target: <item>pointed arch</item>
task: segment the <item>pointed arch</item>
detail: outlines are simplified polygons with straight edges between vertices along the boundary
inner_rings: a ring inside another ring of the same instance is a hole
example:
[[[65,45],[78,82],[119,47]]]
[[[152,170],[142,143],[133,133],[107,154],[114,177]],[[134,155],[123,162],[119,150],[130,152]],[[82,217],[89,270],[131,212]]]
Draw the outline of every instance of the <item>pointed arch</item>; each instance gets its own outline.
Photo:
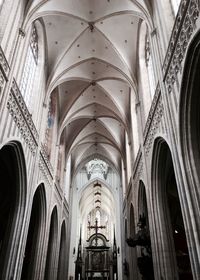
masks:
[[[162,275],[169,275],[169,277],[184,279],[193,279],[192,276],[190,260],[188,252],[189,248],[187,239],[186,238],[185,223],[183,219],[183,213],[180,200],[180,191],[176,179],[173,159],[171,151],[166,141],[161,137],[156,139],[154,145],[152,165],[152,190],[153,208],[152,212],[155,225],[155,238],[161,241],[154,244],[161,253],[158,262],[160,265],[156,267],[162,269],[157,273],[162,277]],[[183,263],[183,257],[184,259],[184,266]]]
[[[62,222],[61,231],[60,245],[59,254],[58,271],[57,276],[57,280],[61,280],[66,278],[67,271],[66,268],[67,258],[66,260],[67,246],[66,223],[65,221]]]
[[[200,82],[199,78],[200,72],[200,31],[195,37],[189,47],[185,64],[184,69],[181,88],[179,108],[179,137],[181,149],[181,155],[183,158],[183,162],[185,170],[185,174],[187,178],[188,182],[188,186],[194,191],[193,196],[195,196],[197,204],[196,203],[196,207],[200,212],[199,204],[200,206],[200,195],[199,191],[200,179],[200,146],[199,142],[200,128],[200,115],[199,111],[200,101],[199,92]]]
[[[18,252],[21,248],[19,247],[23,223],[25,214],[26,202],[26,192],[27,194],[26,185],[26,168],[24,155],[22,147],[19,142],[12,141],[4,145],[0,150],[0,176],[1,180],[0,197],[0,270],[1,272],[0,279],[4,279],[7,277],[12,277],[15,269],[17,269],[17,256]]]
[[[199,274],[200,268],[199,257],[197,251],[200,245],[200,224],[197,219],[191,219],[191,217],[195,217],[199,215],[200,209],[200,193],[199,189],[200,181],[200,146],[199,142],[200,130],[200,115],[199,111],[200,101],[199,92],[200,82],[199,78],[200,72],[200,31],[194,37],[188,48],[184,68],[180,93],[179,108],[179,132],[180,154],[180,160],[182,164],[182,170],[184,181],[184,188],[186,193],[185,198],[185,208],[188,207],[187,215],[187,219],[190,237],[192,245],[190,245],[193,249],[191,253],[193,259],[192,263],[197,279]]]
[[[55,275],[56,257],[57,244],[58,236],[58,218],[57,207],[55,206],[52,212],[50,222],[50,227],[48,243],[47,253],[45,270],[45,274],[44,278],[45,280],[54,279]]]
[[[35,279],[37,271],[39,271],[40,264],[41,260],[41,254],[43,247],[43,242],[45,233],[46,215],[46,198],[45,189],[43,183],[37,187],[33,197],[31,210],[27,237],[22,270],[21,276],[21,280],[25,280],[30,279],[30,280]]]

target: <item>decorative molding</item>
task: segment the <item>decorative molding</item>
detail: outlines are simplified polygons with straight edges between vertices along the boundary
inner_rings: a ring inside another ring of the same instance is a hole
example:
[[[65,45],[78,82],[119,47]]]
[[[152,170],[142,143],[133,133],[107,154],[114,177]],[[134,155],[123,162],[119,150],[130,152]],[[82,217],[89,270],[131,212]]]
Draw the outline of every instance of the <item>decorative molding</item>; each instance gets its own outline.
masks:
[[[138,182],[140,178],[143,171],[143,163],[142,158],[141,158],[138,164],[137,172],[136,172],[135,176],[136,184]]]
[[[1,97],[4,87],[6,83],[6,81],[5,76],[4,76],[2,71],[1,70],[0,68],[0,97]]]
[[[200,5],[198,0],[182,0],[179,9],[175,22],[168,48],[163,67],[165,77],[164,81],[166,84],[169,94],[172,90],[173,85],[177,78],[177,74],[181,71],[182,67],[182,62],[184,58],[188,44],[192,34],[196,27],[196,22],[199,16],[200,9]]]
[[[158,101],[160,97],[161,92],[160,90],[160,86],[158,82],[156,89],[151,106],[148,116],[146,123],[145,128],[143,133],[144,139],[145,140],[149,131],[151,124],[156,108],[156,107],[158,103]]]
[[[15,81],[16,80],[13,80],[12,87],[9,96],[7,104],[7,107],[17,126],[26,143],[30,149],[33,155],[35,155],[37,146],[38,146],[38,142],[39,136],[36,129],[31,116],[27,108],[23,98],[17,85]]]
[[[50,187],[52,186],[53,182],[52,177],[50,173],[44,158],[43,157],[41,153],[40,152],[39,164],[39,168],[42,174],[45,181],[49,186]]]
[[[54,174],[53,169],[53,168],[49,160],[49,158],[46,152],[44,145],[41,145],[41,148],[40,153],[45,163],[46,167],[47,168],[49,173],[51,177],[52,179],[53,177],[53,172]]]
[[[133,169],[132,175],[133,173],[133,179],[135,176],[136,171],[137,173],[138,166],[142,156],[141,147],[140,145],[134,164]]]
[[[158,84],[152,103],[148,117],[144,131],[144,149],[147,156],[149,152],[153,142],[154,136],[156,133],[160,122],[163,115],[164,108],[163,106],[161,93],[160,89],[159,84]]]
[[[140,146],[138,151],[137,156],[134,163],[132,175],[134,188],[137,184],[137,182],[138,182],[143,170],[143,166],[142,155],[141,147]],[[128,186],[127,193],[127,197],[129,197],[131,190],[133,186],[132,187],[132,182],[130,181]]]
[[[7,61],[3,51],[1,47],[0,48],[0,67],[1,71],[4,76],[7,82],[9,72],[10,70],[9,65]]]
[[[58,198],[58,202],[62,201],[63,193],[59,184],[55,183],[55,189],[54,187],[55,191],[56,195],[57,193]]]
[[[23,37],[24,38],[26,34],[24,30],[25,29],[19,28],[19,35]]]
[[[2,48],[0,46],[0,97],[1,97],[4,87],[8,79],[8,75],[10,70],[9,67],[8,63],[3,52]]]
[[[40,150],[40,151],[39,168],[42,174],[44,179],[49,186],[50,188],[53,184],[53,169],[51,163],[50,164],[49,159],[44,146],[42,144]]]
[[[143,167],[142,152],[139,159],[139,160],[137,164],[137,167],[133,176],[133,182],[134,188],[135,190],[139,182],[141,175],[143,171]]]
[[[64,209],[64,211],[67,215],[68,218],[69,210],[69,205],[65,197],[64,198],[63,205],[64,207],[63,211]]]

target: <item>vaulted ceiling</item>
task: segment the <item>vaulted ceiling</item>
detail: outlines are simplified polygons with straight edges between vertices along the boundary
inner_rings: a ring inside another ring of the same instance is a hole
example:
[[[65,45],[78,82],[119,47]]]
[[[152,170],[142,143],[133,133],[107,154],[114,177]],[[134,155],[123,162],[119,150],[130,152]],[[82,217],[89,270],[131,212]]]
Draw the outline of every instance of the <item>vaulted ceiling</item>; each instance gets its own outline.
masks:
[[[142,19],[148,22],[149,14],[145,1],[117,0],[35,0],[29,5],[26,26],[38,18],[43,22],[46,34],[46,44],[48,75],[47,90],[48,97],[56,87],[59,95],[59,135],[65,134],[67,155],[71,155],[73,168],[76,168],[83,161],[98,155],[110,161],[115,167],[120,169],[121,159],[125,160],[125,133],[128,139],[131,143],[131,114],[130,109],[131,95],[135,95],[137,90],[138,44],[139,29]]]

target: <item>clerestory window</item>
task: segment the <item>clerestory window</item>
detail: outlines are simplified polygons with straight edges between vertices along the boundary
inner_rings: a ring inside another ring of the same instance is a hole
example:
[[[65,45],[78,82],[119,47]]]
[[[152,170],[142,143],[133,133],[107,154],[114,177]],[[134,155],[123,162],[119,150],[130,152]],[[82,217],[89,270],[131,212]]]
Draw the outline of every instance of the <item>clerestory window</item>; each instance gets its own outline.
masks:
[[[145,57],[146,63],[148,74],[149,83],[150,91],[152,99],[153,99],[153,98],[155,91],[155,81],[153,67],[152,59],[152,55],[151,51],[150,44],[148,37],[149,36],[146,36],[145,49]]]
[[[25,63],[21,81],[20,86],[21,93],[30,112],[31,112],[32,106],[33,104],[34,82],[36,78],[36,72],[38,61],[38,37],[36,27],[33,25],[31,33],[30,43],[29,44]]]

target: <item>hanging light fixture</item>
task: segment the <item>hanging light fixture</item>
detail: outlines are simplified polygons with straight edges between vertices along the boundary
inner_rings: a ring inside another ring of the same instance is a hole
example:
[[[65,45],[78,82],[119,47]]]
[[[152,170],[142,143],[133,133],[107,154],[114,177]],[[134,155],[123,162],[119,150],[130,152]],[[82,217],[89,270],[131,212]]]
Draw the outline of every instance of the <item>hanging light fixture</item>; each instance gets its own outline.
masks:
[[[94,193],[95,197],[97,195],[101,196],[101,192],[98,191]]]
[[[98,180],[94,185],[93,187],[95,188],[96,187],[102,187],[100,183],[98,183]]]

